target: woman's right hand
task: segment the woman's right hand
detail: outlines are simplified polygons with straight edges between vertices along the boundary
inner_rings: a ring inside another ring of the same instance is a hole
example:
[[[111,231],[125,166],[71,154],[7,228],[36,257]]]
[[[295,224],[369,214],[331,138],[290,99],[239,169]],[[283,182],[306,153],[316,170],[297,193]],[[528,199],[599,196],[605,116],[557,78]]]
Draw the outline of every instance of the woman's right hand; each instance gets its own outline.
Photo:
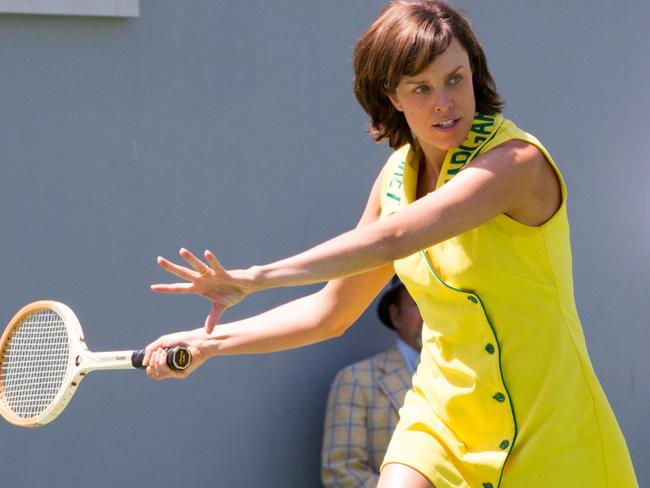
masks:
[[[145,349],[145,355],[143,359],[143,364],[146,368],[146,372],[149,377],[155,380],[160,380],[170,378],[176,378],[183,379],[203,364],[209,358],[206,352],[207,336],[203,327],[195,330],[179,332],[162,336],[150,344]],[[187,348],[193,357],[188,368],[180,371],[172,370],[167,363],[167,356],[168,350],[178,346],[182,346]]]
[[[207,333],[211,333],[225,309],[241,301],[249,294],[255,290],[254,283],[251,273],[242,270],[230,271],[225,270],[211,251],[207,250],[203,253],[207,264],[200,260],[185,248],[181,248],[179,254],[191,268],[178,265],[162,257],[158,257],[158,263],[162,268],[187,282],[150,285],[152,290],[159,293],[172,294],[193,294],[202,296],[211,302],[211,309],[206,318],[204,326]]]

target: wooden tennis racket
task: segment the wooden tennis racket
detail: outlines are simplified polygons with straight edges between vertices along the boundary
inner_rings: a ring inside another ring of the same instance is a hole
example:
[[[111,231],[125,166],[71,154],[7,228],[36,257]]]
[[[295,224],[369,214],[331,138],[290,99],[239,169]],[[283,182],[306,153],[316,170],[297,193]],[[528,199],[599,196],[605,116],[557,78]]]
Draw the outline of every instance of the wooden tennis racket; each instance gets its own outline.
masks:
[[[8,421],[18,426],[35,427],[43,425],[55,419],[64,409],[75,392],[80,382],[90,371],[141,368],[145,350],[101,352],[91,352],[86,345],[81,325],[73,311],[66,305],[53,301],[38,301],[28,304],[16,313],[7,326],[0,340],[0,414]],[[183,346],[168,350],[167,363],[171,369],[183,370],[190,366],[191,352]]]

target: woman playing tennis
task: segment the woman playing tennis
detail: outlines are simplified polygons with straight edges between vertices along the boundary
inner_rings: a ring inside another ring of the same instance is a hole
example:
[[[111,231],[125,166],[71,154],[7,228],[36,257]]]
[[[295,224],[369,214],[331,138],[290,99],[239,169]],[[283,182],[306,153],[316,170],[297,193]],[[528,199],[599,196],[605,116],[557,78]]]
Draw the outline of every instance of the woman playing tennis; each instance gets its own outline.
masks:
[[[383,463],[379,488],[437,487],[528,488],[532,486],[625,488],[638,486],[624,439],[591,364],[574,302],[566,188],[554,161],[538,140],[501,115],[502,105],[481,47],[465,17],[441,0],[395,0],[388,4],[358,42],[354,55],[354,89],[358,100],[370,117],[370,131],[376,141],[386,141],[395,150],[376,179],[358,227],[300,254],[273,263],[240,270],[225,270],[209,250],[202,261],[184,248],[179,252],[187,267],[159,258],[159,265],[185,282],[153,285],[155,292],[200,294],[212,303],[203,328],[164,336],[147,346],[145,363],[152,378],[183,377],[215,355],[260,353],[293,348],[339,336],[354,322],[396,271],[420,307],[424,321],[421,360]],[[256,290],[328,282],[320,291],[245,320],[215,326],[223,310]],[[186,345],[195,357],[189,370],[181,373],[168,370],[164,348]]]

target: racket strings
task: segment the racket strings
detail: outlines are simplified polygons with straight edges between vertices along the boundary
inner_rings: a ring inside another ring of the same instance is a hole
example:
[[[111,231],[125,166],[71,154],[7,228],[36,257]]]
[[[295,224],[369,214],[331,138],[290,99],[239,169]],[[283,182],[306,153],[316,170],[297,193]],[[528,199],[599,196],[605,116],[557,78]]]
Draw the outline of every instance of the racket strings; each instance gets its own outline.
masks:
[[[62,318],[52,310],[47,309],[27,315],[17,326],[2,354],[2,369],[0,373],[0,382],[3,391],[1,400],[20,418],[31,418],[40,415],[49,407],[59,392],[67,373],[70,347],[67,329]]]

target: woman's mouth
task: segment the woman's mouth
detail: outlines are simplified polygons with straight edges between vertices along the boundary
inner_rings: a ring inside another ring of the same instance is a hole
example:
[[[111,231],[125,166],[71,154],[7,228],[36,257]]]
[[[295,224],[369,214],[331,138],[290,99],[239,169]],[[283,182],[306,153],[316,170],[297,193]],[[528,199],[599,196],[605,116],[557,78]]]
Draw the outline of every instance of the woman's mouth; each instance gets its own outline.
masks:
[[[456,127],[461,119],[449,119],[433,125],[436,129],[444,130],[448,130]]]

